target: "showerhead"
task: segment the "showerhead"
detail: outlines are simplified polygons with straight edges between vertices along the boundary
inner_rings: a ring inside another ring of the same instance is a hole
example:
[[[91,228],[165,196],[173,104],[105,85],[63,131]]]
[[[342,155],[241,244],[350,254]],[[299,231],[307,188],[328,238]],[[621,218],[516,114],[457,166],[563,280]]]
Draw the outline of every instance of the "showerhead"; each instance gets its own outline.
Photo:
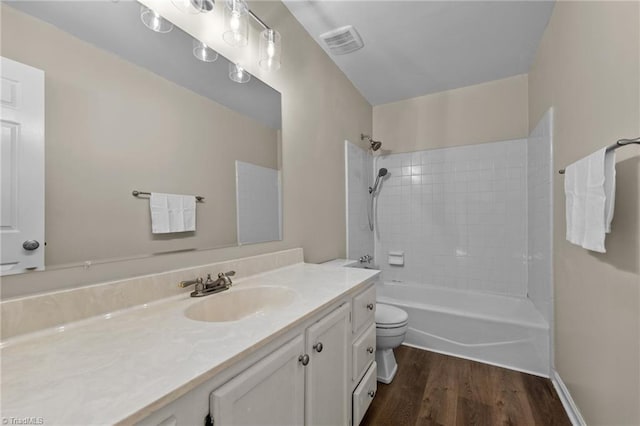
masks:
[[[388,172],[389,171],[385,168],[380,168],[378,174],[379,177],[384,177]]]
[[[361,134],[361,140],[368,140],[370,146],[369,146],[372,151],[376,151],[380,149],[382,145],[382,142],[373,140],[370,136],[363,134]]]

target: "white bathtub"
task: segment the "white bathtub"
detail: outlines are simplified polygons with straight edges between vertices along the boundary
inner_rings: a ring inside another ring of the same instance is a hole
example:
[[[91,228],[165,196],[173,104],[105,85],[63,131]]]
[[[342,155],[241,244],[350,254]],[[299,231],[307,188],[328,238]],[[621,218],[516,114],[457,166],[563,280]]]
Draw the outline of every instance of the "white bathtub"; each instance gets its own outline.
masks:
[[[496,365],[533,374],[548,377],[550,371],[549,326],[529,299],[445,289],[426,285],[390,282],[378,282],[377,287],[377,302],[386,303],[403,309],[409,314],[409,327],[405,341],[407,345]]]

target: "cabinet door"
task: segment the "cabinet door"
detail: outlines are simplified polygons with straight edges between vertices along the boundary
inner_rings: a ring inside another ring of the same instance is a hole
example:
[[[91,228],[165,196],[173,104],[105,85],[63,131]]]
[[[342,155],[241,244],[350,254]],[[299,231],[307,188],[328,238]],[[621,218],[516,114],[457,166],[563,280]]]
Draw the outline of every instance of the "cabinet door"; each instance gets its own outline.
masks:
[[[304,350],[304,336],[300,335],[251,367],[233,379],[211,393],[210,398],[211,415],[216,426],[239,425],[302,425],[304,420],[304,396],[305,368],[299,360]]]
[[[336,310],[312,326],[307,329],[306,352],[311,357],[307,368],[305,414],[305,424],[310,426],[323,425],[339,426],[349,424],[349,410],[350,396],[348,392],[349,376],[349,356],[350,344],[348,340],[351,331],[349,321],[350,304],[346,303]]]

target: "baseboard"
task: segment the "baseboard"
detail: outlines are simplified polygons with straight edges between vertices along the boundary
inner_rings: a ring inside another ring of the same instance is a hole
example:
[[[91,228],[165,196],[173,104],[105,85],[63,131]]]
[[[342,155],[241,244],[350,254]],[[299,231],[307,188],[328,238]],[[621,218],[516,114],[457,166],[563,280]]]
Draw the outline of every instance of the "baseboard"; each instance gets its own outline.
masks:
[[[586,426],[586,423],[563,381],[557,371],[553,370],[551,379],[555,389],[571,422],[573,426]]]

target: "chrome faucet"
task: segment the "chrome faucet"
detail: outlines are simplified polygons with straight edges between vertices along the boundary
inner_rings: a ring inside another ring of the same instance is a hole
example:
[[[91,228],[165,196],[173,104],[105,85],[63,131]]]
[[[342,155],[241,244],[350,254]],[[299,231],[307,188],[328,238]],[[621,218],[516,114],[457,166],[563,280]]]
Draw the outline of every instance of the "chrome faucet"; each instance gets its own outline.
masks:
[[[359,262],[362,263],[371,263],[371,262],[373,259],[374,258],[370,255],[368,254],[359,258]]]
[[[228,289],[232,286],[232,281],[230,277],[235,275],[235,271],[231,271],[224,273],[219,273],[217,279],[213,280],[210,273],[207,275],[207,279],[205,282],[201,277],[194,280],[183,281],[179,283],[179,287],[184,288],[195,284],[195,290],[189,295],[192,297],[200,297],[220,292]]]

